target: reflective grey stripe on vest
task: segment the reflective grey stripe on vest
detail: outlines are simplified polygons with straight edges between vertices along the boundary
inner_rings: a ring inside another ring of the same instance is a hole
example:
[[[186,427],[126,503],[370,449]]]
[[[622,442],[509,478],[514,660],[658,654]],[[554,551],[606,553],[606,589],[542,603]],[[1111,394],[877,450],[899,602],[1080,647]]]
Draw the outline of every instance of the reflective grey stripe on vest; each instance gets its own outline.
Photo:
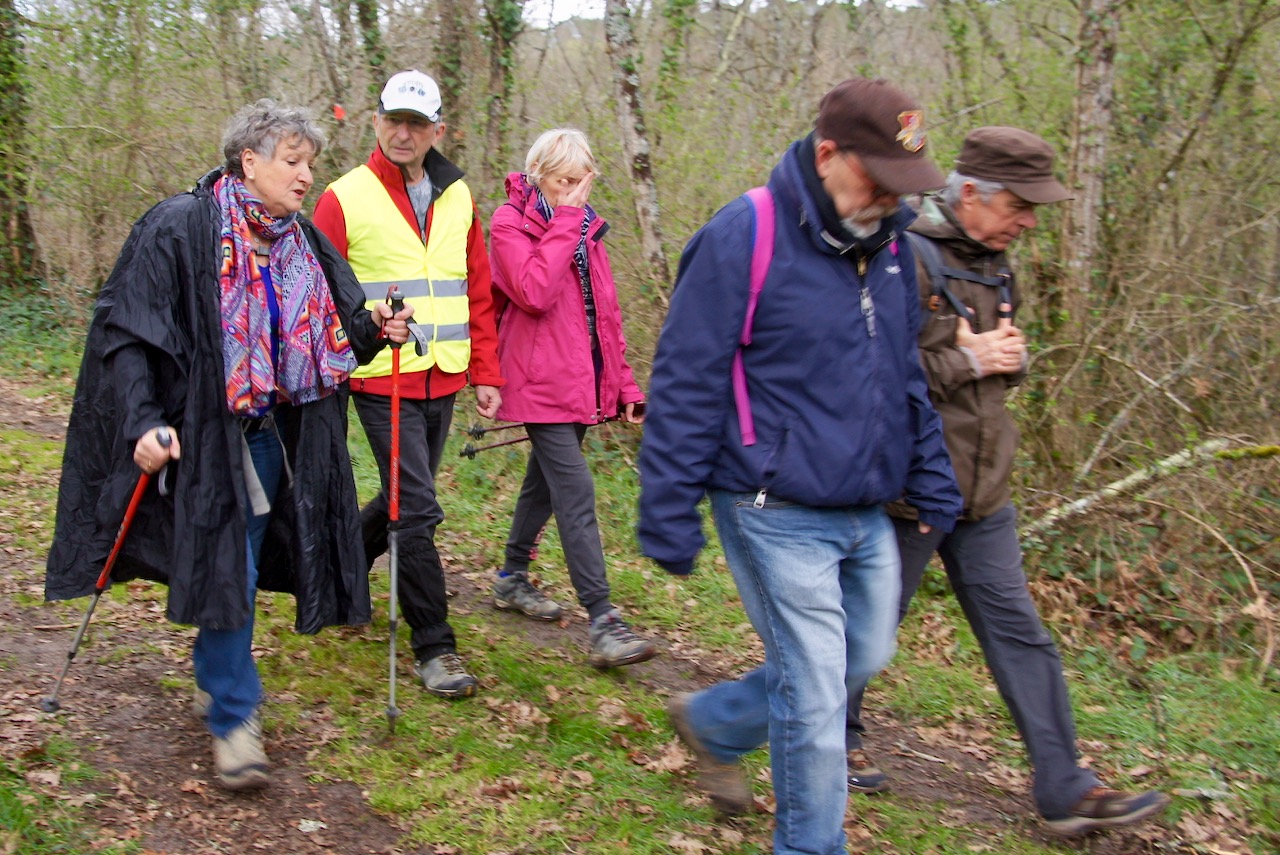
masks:
[[[469,323],[461,323],[463,324],[443,325],[436,325],[436,340],[441,342],[452,341],[463,341],[470,338],[469,331]]]
[[[454,280],[444,279],[435,281],[420,279],[361,283],[366,300],[384,300],[391,286],[397,284],[406,299],[416,297],[435,297],[442,298],[467,296],[467,279]]]
[[[428,344],[434,339],[442,342],[451,341],[463,341],[469,339],[469,323],[450,325],[437,325],[410,323],[409,328],[412,336],[418,344],[418,355],[426,355]]]

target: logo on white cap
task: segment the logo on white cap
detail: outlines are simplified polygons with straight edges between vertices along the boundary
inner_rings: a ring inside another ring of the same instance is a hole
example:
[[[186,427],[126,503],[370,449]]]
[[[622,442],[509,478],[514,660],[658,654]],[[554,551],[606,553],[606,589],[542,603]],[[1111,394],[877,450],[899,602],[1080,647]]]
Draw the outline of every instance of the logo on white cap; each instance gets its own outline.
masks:
[[[432,78],[421,71],[411,70],[397,73],[388,80],[381,94],[380,100],[382,112],[412,112],[422,116],[433,123],[440,119],[441,98],[438,86]]]

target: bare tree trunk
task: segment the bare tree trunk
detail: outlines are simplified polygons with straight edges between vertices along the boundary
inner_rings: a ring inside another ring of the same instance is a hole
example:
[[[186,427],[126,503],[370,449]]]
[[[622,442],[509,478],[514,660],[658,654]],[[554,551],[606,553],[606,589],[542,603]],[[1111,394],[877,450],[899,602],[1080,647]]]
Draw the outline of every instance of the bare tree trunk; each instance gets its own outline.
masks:
[[[27,199],[26,142],[26,122],[27,114],[25,60],[20,31],[20,19],[12,0],[0,0],[0,290],[25,286],[43,277],[45,272],[37,247]]]
[[[606,0],[604,23],[607,50],[613,67],[617,109],[624,151],[628,159],[643,257],[648,265],[650,279],[659,300],[665,305],[670,277],[659,221],[659,207],[657,187],[653,172],[638,73],[639,53],[636,46],[629,7],[626,0]]]
[[[1069,185],[1074,193],[1074,199],[1068,202],[1063,224],[1063,247],[1066,275],[1059,303],[1050,317],[1064,318],[1068,340],[1075,340],[1083,330],[1090,305],[1092,282],[1101,244],[1099,226],[1104,198],[1107,145],[1113,121],[1113,99],[1115,80],[1115,59],[1122,12],[1128,0],[1081,0],[1079,7],[1080,26],[1076,48],[1076,93],[1073,112],[1075,118],[1069,158]]]

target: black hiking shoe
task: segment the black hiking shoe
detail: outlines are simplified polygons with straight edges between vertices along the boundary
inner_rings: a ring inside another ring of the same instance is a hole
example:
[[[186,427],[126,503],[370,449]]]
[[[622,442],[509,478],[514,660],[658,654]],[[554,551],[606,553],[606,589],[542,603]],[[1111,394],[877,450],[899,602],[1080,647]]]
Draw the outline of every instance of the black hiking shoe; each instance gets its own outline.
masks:
[[[887,791],[890,787],[888,776],[878,768],[865,751],[860,749],[856,749],[847,751],[848,779],[848,784],[850,791],[864,794],[873,794]]]

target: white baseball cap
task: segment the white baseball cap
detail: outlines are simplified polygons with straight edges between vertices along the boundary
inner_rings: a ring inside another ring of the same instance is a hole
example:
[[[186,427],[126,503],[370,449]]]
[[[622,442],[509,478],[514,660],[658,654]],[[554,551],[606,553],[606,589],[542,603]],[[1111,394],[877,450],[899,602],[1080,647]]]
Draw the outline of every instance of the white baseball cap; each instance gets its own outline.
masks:
[[[439,121],[442,101],[438,85],[429,75],[417,70],[410,70],[397,73],[388,80],[382,91],[380,98],[381,112],[411,112],[422,116],[432,123]]]

